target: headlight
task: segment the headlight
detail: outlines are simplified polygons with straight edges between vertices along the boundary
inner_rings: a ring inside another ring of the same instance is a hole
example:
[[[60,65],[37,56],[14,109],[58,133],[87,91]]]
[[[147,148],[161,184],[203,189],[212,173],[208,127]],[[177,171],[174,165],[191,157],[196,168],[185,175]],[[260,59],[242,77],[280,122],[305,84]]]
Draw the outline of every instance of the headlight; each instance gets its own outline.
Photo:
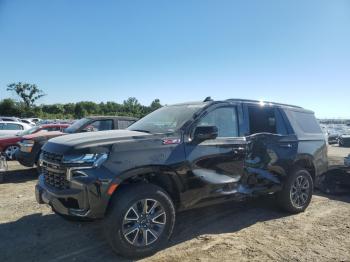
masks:
[[[20,149],[23,153],[24,152],[30,153],[32,150],[34,145],[34,141],[32,140],[23,140],[19,143],[18,144],[20,145]]]
[[[97,154],[86,154],[78,156],[68,156],[63,159],[63,163],[68,164],[90,164],[97,167],[101,165],[108,157],[108,154],[106,153],[99,153]]]

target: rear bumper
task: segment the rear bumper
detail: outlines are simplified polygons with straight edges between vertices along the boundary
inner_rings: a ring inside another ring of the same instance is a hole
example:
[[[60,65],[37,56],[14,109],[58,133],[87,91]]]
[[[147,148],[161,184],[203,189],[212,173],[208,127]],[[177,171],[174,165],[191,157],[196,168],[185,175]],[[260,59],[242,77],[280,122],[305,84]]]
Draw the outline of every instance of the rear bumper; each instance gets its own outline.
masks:
[[[90,218],[92,219],[103,218],[109,202],[110,197],[107,193],[107,191],[112,179],[108,179],[102,181],[98,178],[106,175],[105,170],[98,168],[99,169],[80,170],[80,172],[84,172],[86,176],[73,179],[74,180],[69,181],[69,189],[58,189],[46,183],[45,180],[44,174],[40,174],[35,190],[36,199],[39,204],[48,204],[52,208],[54,212],[64,215],[79,217]],[[101,173],[102,170],[103,175]]]

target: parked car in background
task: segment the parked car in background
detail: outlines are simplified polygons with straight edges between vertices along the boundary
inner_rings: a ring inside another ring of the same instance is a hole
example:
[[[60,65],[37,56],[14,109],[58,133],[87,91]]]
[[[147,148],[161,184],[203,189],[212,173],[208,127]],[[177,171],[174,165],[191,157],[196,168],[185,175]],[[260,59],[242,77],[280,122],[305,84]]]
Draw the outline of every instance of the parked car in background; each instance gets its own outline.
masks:
[[[0,124],[0,137],[5,136],[15,135],[20,132],[32,128],[32,126],[22,122],[6,121],[1,121]]]
[[[21,122],[19,118],[13,117],[0,116],[0,121],[4,121],[17,122]]]
[[[36,189],[36,197],[39,204],[49,204],[54,212],[66,218],[75,219],[83,218],[96,219],[105,218],[104,222],[106,238],[113,250],[117,253],[130,258],[138,258],[151,255],[165,245],[173,230],[177,211],[232,200],[241,200],[245,198],[274,194],[277,202],[284,210],[293,213],[303,212],[308,206],[311,200],[314,186],[320,182],[321,174],[327,170],[328,166],[326,141],[313,112],[299,107],[275,103],[232,99],[221,101],[207,99],[203,102],[179,104],[160,108],[141,119],[126,130],[105,131],[94,133],[75,134],[54,138],[47,142],[42,149],[40,161],[41,171]]]
[[[25,118],[25,120],[27,120],[36,124],[37,124],[42,120],[39,118]]]
[[[138,120],[132,117],[114,116],[92,116],[90,117],[83,118],[75,122],[67,128],[60,132],[55,132],[49,133],[39,134],[30,138],[25,137],[19,142],[20,148],[16,153],[16,158],[21,164],[25,166],[30,167],[34,166],[38,161],[42,146],[50,139],[59,136],[75,133],[88,132],[105,130],[120,129],[125,129],[132,124]]]
[[[37,125],[33,122],[27,119],[20,119],[21,122],[28,124],[32,126],[33,126]]]
[[[346,134],[344,134],[339,136],[338,140],[339,146],[344,147],[350,147],[350,133]]]
[[[0,152],[2,152],[6,155],[7,159],[11,160],[15,158],[15,154],[16,152],[19,148],[18,142],[25,138],[29,139],[33,138],[29,135],[35,134],[39,132],[46,131],[50,132],[53,131],[62,131],[70,125],[66,124],[49,124],[47,125],[35,126],[27,130],[18,132],[16,135],[12,136],[0,137]]]

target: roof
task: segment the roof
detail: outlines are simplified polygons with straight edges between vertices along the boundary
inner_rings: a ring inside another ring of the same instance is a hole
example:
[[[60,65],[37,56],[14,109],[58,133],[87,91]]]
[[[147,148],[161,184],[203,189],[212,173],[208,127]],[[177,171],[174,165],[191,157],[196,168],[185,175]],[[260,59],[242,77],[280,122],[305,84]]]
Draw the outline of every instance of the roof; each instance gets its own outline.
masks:
[[[122,116],[88,116],[84,118],[95,119],[93,120],[98,119],[109,119],[113,118],[111,119],[124,120],[138,120],[138,119],[134,117]]]
[[[239,99],[235,98],[237,99],[216,100],[202,101],[190,102],[174,104],[174,106],[189,105],[209,105],[214,103],[227,102],[232,102],[243,103],[247,104],[270,105],[282,107],[286,108],[309,111],[309,110],[302,108],[303,107],[287,104],[274,102],[264,101],[253,100],[245,99]]]
[[[302,107],[288,104],[274,102],[266,101],[251,100],[247,99],[228,99],[225,101],[239,102],[243,103],[260,104],[265,104],[278,106],[285,107],[289,107],[294,108],[303,109]]]
[[[57,123],[53,123],[55,124],[43,124],[38,126],[43,127],[67,127],[71,125],[67,123],[61,123],[63,124]]]

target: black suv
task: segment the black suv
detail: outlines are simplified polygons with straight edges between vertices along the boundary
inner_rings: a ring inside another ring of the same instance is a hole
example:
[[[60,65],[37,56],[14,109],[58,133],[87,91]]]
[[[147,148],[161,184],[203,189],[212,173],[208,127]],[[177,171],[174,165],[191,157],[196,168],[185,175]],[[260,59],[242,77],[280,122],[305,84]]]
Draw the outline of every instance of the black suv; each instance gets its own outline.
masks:
[[[299,107],[275,103],[233,99],[222,101],[213,101],[207,98],[204,102],[179,104],[160,108],[132,125],[126,130],[120,130],[68,135],[52,139],[43,148],[40,163],[42,170],[36,189],[37,203],[50,205],[55,212],[67,218],[105,218],[106,237],[114,250],[118,253],[128,257],[143,257],[153,253],[164,245],[172,233],[175,221],[176,211],[231,200],[270,194],[275,194],[277,202],[286,210],[293,213],[303,212],[310,203],[314,186],[318,184],[320,175],[328,169],[326,141],[321,129],[312,112]]]
[[[67,128],[62,132],[48,132],[38,133],[29,139],[25,138],[19,142],[20,149],[16,151],[15,156],[19,163],[25,166],[30,167],[34,166],[38,162],[42,147],[49,139],[67,134],[71,134],[76,133],[97,131],[106,130],[121,129],[125,129],[132,124],[138,120],[132,117],[118,116],[89,116],[81,119],[75,122]]]

